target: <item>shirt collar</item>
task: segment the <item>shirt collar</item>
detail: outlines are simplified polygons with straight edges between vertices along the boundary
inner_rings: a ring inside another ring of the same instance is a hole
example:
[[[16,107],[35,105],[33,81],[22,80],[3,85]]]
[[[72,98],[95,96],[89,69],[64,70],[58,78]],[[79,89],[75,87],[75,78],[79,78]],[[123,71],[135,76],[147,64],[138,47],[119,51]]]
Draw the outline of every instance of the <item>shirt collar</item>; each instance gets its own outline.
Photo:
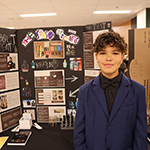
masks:
[[[100,79],[102,88],[104,89],[111,85],[112,86],[118,89],[122,78],[122,74],[120,71],[119,74],[115,77],[113,79],[109,79],[105,77],[101,72],[100,75]]]

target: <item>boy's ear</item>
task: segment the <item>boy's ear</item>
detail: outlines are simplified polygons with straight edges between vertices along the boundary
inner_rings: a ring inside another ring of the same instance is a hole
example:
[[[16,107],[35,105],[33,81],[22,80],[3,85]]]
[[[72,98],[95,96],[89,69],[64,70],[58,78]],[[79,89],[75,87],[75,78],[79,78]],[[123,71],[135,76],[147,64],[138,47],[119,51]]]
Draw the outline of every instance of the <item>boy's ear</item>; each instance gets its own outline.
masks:
[[[95,57],[97,61],[97,53],[95,53]]]
[[[122,55],[122,63],[125,55],[125,54],[124,52]]]

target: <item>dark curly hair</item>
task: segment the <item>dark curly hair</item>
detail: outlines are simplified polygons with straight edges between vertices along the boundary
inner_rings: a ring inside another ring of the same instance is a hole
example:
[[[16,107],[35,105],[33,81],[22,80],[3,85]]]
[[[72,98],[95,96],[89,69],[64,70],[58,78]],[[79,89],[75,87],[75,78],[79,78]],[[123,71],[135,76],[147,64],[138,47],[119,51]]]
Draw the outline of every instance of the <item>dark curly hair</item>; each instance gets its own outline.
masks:
[[[104,32],[106,33],[99,34],[95,41],[95,43],[93,45],[93,51],[97,53],[103,49],[107,46],[110,45],[108,46],[119,48],[119,51],[123,53],[126,53],[127,49],[127,44],[126,44],[124,39],[122,38],[124,37],[119,36],[121,35],[113,31],[108,31],[110,32]]]

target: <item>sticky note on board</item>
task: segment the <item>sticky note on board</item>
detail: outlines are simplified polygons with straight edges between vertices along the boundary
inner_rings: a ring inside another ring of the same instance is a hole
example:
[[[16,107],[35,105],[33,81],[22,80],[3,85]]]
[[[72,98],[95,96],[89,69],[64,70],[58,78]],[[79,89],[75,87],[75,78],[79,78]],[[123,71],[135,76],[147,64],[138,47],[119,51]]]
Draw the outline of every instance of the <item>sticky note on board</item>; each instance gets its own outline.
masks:
[[[50,46],[50,50],[53,51],[54,51],[54,46]]]
[[[57,51],[61,51],[61,46],[57,46]]]
[[[54,51],[57,51],[57,46],[54,46]]]
[[[44,47],[49,47],[49,41],[45,42],[44,43]]]

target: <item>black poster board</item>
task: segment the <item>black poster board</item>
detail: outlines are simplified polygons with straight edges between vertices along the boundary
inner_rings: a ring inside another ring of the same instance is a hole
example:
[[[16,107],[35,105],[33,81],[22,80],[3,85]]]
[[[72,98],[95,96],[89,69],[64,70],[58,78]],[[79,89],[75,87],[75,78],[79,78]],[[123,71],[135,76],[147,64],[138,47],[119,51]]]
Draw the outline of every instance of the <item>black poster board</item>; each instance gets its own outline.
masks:
[[[78,96],[78,92],[79,88],[84,82],[83,59],[83,27],[79,26],[80,27],[74,26],[76,27],[64,27],[46,28],[26,29],[22,30],[18,30],[17,34],[18,46],[19,63],[20,77],[21,101],[29,101],[35,99],[36,104],[36,97],[39,96],[38,103],[40,98],[43,102],[43,97],[41,99],[41,94],[44,97],[45,101],[49,99],[52,103],[54,100],[54,96],[58,95],[58,100],[61,100],[61,96],[60,94],[61,90],[57,90],[57,88],[62,88],[65,92],[65,98],[66,100],[64,106],[66,106],[66,114],[68,109],[75,109],[75,103]],[[50,102],[46,103],[48,104],[41,105],[38,104],[38,108],[40,107],[44,109],[45,105],[51,107]],[[35,91],[39,89],[42,91],[46,91],[47,88],[49,92],[42,93],[44,92],[40,92],[37,96]],[[61,107],[60,102],[57,104],[55,99],[56,106],[53,103],[53,107]],[[34,109],[36,115],[37,110],[35,106],[35,108],[27,108],[30,109]],[[37,87],[36,84],[37,83],[42,86]],[[64,84],[59,84],[63,80]],[[52,84],[53,81],[56,84]],[[51,112],[49,107],[49,113]],[[46,96],[49,98],[45,98]]]

